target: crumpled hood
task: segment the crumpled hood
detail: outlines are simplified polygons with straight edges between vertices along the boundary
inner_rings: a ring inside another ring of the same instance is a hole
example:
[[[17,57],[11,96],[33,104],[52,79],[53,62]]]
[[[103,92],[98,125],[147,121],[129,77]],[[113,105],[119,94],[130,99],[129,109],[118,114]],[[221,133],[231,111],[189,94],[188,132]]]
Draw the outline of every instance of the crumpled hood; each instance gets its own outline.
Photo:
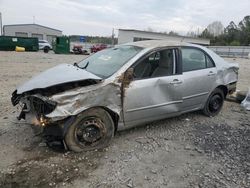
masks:
[[[98,80],[99,80],[103,79],[91,73],[77,67],[70,64],[61,64],[57,66],[56,66],[45,71],[34,77],[17,88],[17,94],[21,94],[24,92],[36,89],[40,89],[50,87],[56,85],[77,81],[81,81],[89,79]]]

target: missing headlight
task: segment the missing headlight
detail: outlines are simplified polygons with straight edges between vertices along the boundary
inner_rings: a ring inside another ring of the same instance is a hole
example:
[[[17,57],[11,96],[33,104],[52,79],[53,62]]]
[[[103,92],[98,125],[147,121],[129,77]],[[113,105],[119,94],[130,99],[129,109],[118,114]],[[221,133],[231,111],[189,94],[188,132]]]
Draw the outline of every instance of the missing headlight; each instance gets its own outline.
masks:
[[[27,99],[30,101],[30,105],[33,110],[35,111],[38,116],[41,116],[46,115],[52,112],[56,107],[56,102],[48,100],[46,97],[38,96],[40,97],[36,96],[31,96]]]

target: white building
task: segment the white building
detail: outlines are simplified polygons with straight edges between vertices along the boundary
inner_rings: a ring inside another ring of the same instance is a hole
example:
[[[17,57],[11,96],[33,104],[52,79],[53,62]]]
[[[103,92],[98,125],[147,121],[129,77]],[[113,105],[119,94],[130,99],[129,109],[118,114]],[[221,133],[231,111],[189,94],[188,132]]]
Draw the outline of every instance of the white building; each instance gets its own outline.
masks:
[[[18,24],[14,25],[4,25],[3,28],[3,35],[8,36],[27,37],[37,37],[38,39],[45,40],[49,41],[51,43],[56,36],[62,36],[62,31],[48,27],[36,24]]]
[[[203,45],[210,45],[210,40],[208,39],[196,38],[180,36],[172,36],[167,34],[161,33],[152,32],[148,31],[144,31],[127,29],[119,29],[118,38],[118,44],[122,44],[125,43],[138,41],[145,40],[159,39],[163,39],[171,41],[181,41],[186,42]]]

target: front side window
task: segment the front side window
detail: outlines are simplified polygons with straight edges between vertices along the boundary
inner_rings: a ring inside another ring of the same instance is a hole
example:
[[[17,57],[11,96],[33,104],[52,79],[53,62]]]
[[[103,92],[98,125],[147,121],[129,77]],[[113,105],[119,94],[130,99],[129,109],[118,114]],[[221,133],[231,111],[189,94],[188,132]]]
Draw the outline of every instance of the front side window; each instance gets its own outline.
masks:
[[[214,67],[214,64],[210,57],[207,55],[202,51],[198,49],[194,48],[182,48],[182,58],[183,72],[185,72],[197,70]]]
[[[173,75],[174,58],[174,50],[172,49],[168,49],[164,50],[161,50],[153,53],[147,56],[136,64],[134,67],[134,73],[135,79],[149,78],[166,76]]]
[[[120,69],[121,67],[142,50],[142,48],[134,46],[130,46],[124,45],[125,46],[120,46],[113,48],[106,49],[98,52],[93,55],[90,56],[79,63],[78,64],[79,67],[84,69],[102,78],[106,78],[110,76]]]

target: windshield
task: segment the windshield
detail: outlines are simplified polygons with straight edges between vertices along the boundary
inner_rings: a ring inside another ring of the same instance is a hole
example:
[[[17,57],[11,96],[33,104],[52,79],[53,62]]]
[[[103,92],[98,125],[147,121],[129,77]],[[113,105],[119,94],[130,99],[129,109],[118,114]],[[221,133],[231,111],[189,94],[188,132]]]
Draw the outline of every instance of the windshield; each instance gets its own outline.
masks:
[[[87,71],[92,73],[102,78],[106,78],[112,75],[113,74],[123,66],[129,60],[142,50],[142,48],[134,46],[118,46],[118,47],[106,49],[98,52],[96,54],[92,55],[80,62],[79,62],[77,66],[81,68],[86,69]]]

